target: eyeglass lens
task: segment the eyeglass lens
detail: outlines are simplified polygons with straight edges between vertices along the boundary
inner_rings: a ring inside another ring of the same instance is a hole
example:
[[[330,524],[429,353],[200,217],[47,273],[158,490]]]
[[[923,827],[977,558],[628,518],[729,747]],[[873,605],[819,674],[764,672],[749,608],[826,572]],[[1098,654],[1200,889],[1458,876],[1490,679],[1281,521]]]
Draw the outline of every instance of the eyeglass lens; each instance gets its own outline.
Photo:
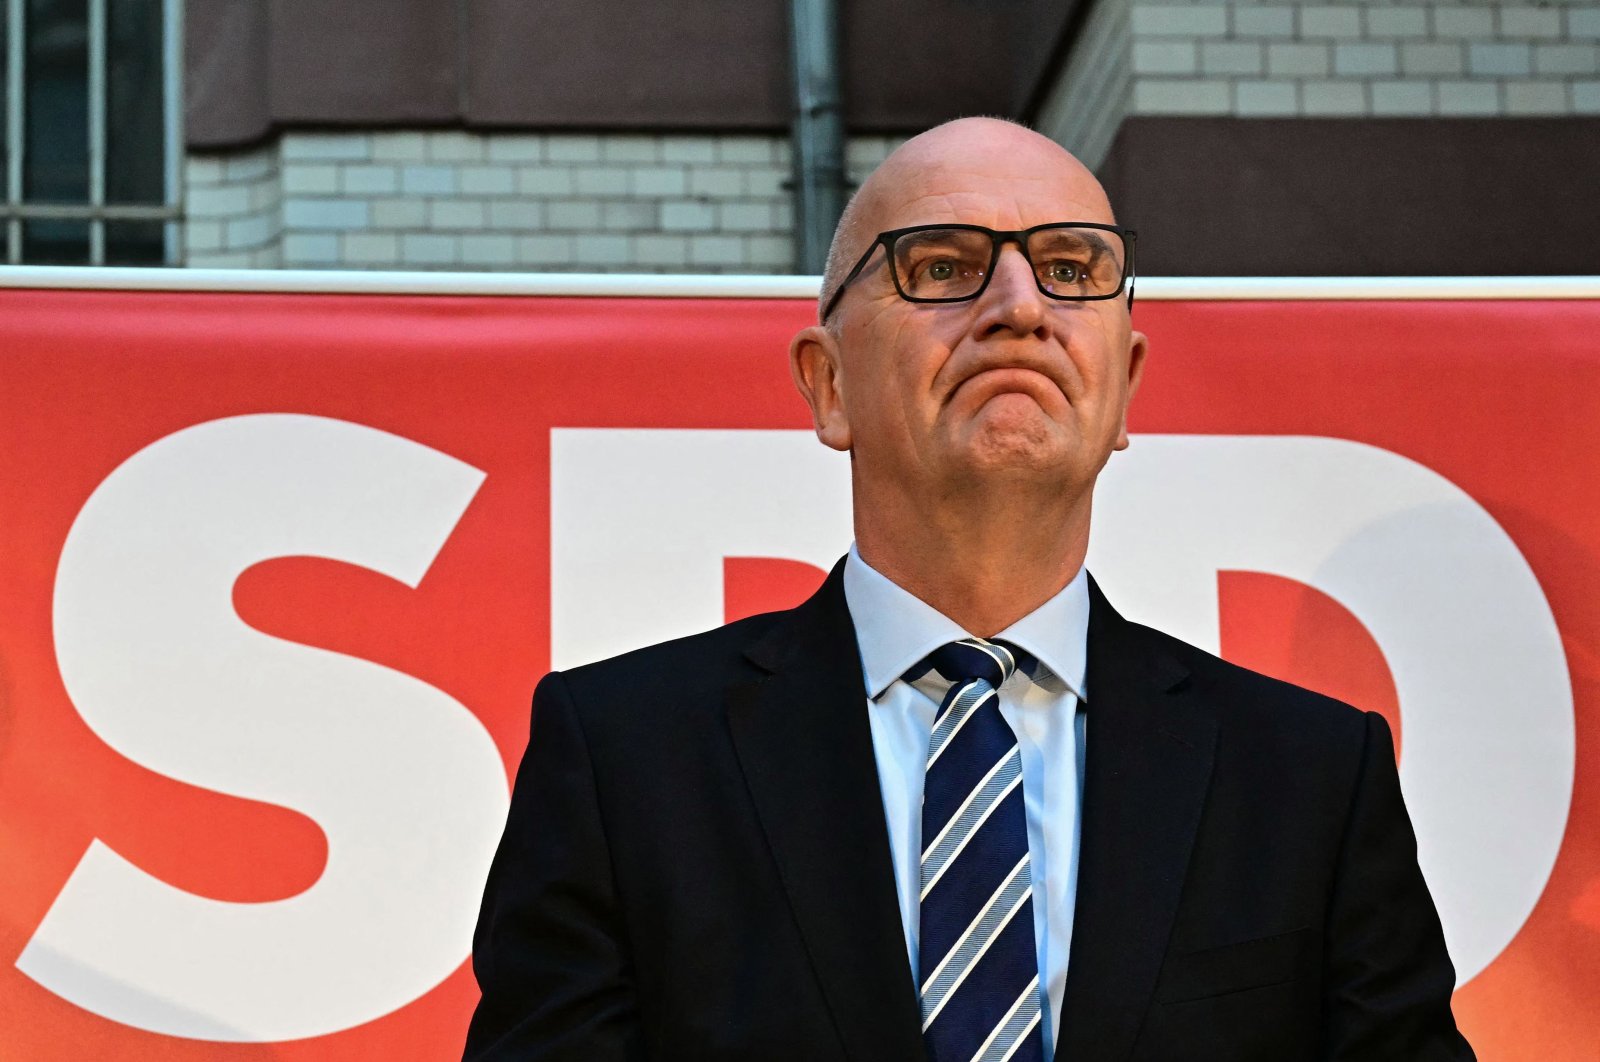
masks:
[[[914,299],[952,300],[972,297],[982,286],[995,255],[995,237],[987,231],[949,228],[928,228],[903,234],[894,241],[892,258],[896,282],[904,296]],[[1117,293],[1123,282],[1125,251],[1121,234],[1097,229],[1060,226],[1036,230],[1027,237],[1026,254],[1041,290],[1060,298],[1104,297]]]

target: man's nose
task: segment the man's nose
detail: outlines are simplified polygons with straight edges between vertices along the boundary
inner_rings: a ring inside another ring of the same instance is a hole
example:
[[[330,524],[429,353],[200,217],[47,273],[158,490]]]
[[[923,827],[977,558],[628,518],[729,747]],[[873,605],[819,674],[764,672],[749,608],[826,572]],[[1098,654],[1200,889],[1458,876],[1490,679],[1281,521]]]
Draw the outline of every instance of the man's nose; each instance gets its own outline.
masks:
[[[980,333],[1003,330],[1024,334],[1042,330],[1046,321],[1047,308],[1030,264],[1015,243],[1003,246],[994,266],[990,281],[980,301]]]

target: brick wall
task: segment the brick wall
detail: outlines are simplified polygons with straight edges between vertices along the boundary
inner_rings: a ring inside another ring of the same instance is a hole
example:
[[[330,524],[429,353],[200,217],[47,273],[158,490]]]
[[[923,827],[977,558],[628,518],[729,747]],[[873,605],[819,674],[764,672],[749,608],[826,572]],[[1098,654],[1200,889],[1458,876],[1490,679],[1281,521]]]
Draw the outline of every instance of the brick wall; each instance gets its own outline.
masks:
[[[1396,0],[1339,3],[1236,0],[1099,0],[1088,24],[1106,27],[1097,36],[1084,32],[1044,112],[1044,127],[1095,165],[1109,147],[1103,114],[1273,117],[1567,116],[1600,114],[1600,2],[1459,0],[1430,3]],[[1102,50],[1109,46],[1126,54],[1130,74],[1107,99],[1098,99],[1083,86],[1095,83],[1092,71],[1108,67]]]
[[[221,156],[190,157],[184,169],[185,203],[184,243],[187,265],[226,268],[269,268],[281,265],[282,218],[280,165],[276,150],[262,148]]]
[[[286,134],[268,146],[239,153],[192,155],[187,170],[186,261],[192,266],[743,273],[789,272],[794,250],[788,138],[757,135],[608,135],[389,131]],[[1600,0],[1356,0],[1344,3],[1268,0],[1095,0],[1068,61],[1044,101],[1038,127],[1099,167],[1129,117],[1534,117],[1600,115]],[[850,175],[858,182],[898,141],[864,136],[849,144]]]
[[[268,147],[234,155],[191,155],[188,166],[187,265],[310,268],[776,273],[791,272],[793,255],[789,144],[785,137],[748,135],[595,135],[397,131],[338,133],[289,133]],[[895,138],[861,137],[848,144],[851,176],[858,181],[894,147]]]

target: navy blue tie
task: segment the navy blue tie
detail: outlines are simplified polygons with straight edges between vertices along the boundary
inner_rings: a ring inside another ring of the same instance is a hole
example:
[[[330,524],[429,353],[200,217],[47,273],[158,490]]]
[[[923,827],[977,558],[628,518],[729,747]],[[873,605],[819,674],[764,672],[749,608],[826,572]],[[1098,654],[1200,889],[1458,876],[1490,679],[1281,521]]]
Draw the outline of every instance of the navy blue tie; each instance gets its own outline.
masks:
[[[924,1040],[930,1062],[1043,1062],[1043,1039],[1021,760],[1015,734],[1000,713],[998,689],[1020,665],[1027,672],[1032,659],[1006,643],[969,639],[942,646],[906,676],[913,679],[933,669],[952,683],[941,703],[933,727],[926,767],[922,821],[919,975]]]

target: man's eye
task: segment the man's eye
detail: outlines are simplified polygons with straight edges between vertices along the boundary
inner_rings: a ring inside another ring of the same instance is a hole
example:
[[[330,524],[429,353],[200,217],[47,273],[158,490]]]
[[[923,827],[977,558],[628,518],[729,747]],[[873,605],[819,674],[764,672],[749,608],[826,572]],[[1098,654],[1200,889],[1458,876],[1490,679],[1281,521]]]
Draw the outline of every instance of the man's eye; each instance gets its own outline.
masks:
[[[1057,283],[1073,284],[1081,282],[1085,278],[1086,270],[1082,263],[1058,260],[1050,263],[1046,266],[1046,275],[1048,280]]]
[[[929,279],[935,281],[947,281],[953,279],[956,275],[956,269],[954,264],[947,260],[936,260],[927,267],[926,274]]]

